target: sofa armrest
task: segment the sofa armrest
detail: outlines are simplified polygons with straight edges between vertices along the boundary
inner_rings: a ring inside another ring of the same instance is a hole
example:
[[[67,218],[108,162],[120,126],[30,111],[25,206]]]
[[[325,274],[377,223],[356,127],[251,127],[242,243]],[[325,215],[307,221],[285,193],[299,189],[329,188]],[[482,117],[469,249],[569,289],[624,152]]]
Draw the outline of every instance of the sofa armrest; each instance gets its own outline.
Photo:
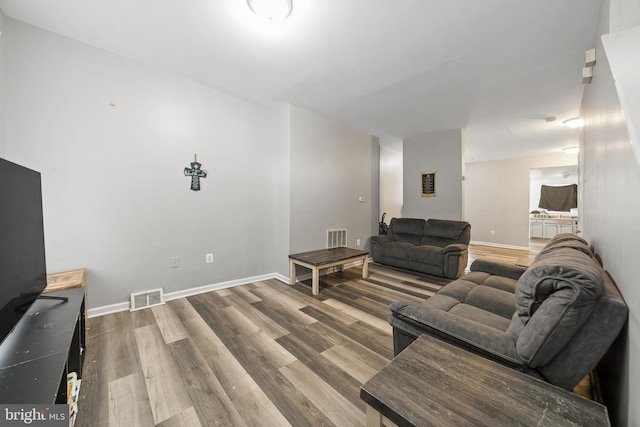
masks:
[[[512,264],[501,263],[480,258],[475,260],[470,266],[470,270],[488,273],[488,274],[511,278],[517,281],[520,277],[527,269],[526,267]]]
[[[495,328],[428,305],[410,302],[396,301],[389,306],[392,312],[389,322],[393,328],[403,330],[412,335],[428,334],[493,360],[502,364],[522,371],[526,371],[526,365],[519,356],[515,348],[515,340],[506,333]]]
[[[442,252],[446,254],[447,253],[460,252],[468,250],[468,246],[463,244],[449,244],[443,248]]]
[[[371,237],[371,243],[380,245],[385,243],[392,242],[396,240],[394,237],[387,235],[377,235]]]

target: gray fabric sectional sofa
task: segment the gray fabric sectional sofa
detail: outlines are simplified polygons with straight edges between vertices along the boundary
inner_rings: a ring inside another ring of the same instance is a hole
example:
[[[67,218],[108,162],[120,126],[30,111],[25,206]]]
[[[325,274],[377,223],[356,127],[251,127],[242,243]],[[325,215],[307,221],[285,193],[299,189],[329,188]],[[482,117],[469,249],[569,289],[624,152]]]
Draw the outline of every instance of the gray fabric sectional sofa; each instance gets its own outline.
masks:
[[[389,321],[393,328],[395,355],[400,352],[421,334],[429,334],[503,364],[569,390],[594,368],[613,342],[626,321],[628,309],[620,293],[611,279],[597,263],[587,242],[573,234],[560,234],[550,241],[527,268],[477,259],[470,267],[471,272],[445,286],[432,297],[423,302],[394,302],[390,307],[392,313]]]
[[[394,218],[390,222],[387,235],[373,236],[371,240],[371,254],[374,262],[442,277],[454,279],[459,277],[464,273],[468,260],[468,246],[470,239],[470,223],[463,221],[433,219]]]

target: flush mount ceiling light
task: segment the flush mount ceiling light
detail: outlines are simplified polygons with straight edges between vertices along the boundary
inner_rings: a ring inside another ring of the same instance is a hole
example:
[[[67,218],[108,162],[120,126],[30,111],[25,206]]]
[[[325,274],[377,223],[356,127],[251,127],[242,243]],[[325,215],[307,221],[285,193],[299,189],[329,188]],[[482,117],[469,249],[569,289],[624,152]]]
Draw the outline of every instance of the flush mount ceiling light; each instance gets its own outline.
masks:
[[[292,0],[247,0],[248,5],[255,15],[263,19],[273,22],[284,20],[292,13]]]
[[[567,154],[574,154],[579,152],[579,147],[575,146],[571,147],[569,147],[563,148],[563,151]]]
[[[567,119],[563,121],[563,124],[565,124],[571,128],[577,128],[582,126],[583,124],[583,120],[579,117],[575,117],[573,118]]]

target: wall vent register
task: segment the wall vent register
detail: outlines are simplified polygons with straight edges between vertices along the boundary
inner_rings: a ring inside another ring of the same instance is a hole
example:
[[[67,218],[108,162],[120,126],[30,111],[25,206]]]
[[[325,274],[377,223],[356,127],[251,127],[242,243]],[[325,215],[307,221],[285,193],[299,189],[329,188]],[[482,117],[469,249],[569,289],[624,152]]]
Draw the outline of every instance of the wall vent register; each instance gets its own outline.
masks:
[[[130,298],[130,311],[133,311],[164,304],[163,289],[154,289],[136,293],[131,293]]]
[[[326,248],[328,249],[340,247],[347,247],[347,229],[334,229],[332,230],[327,230],[327,244]]]

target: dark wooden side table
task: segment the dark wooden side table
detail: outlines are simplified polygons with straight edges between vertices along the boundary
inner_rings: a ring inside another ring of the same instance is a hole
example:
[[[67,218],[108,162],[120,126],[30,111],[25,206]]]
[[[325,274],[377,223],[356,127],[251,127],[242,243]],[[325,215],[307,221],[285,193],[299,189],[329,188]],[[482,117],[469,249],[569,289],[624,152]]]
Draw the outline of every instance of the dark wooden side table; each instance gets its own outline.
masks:
[[[368,252],[345,247],[318,250],[289,255],[290,265],[290,285],[296,284],[295,266],[300,265],[312,270],[312,295],[318,295],[319,291],[319,270],[325,268],[336,266],[342,266],[350,262],[354,262],[362,260],[362,278],[368,278]]]
[[[429,336],[423,335],[403,351],[377,374],[362,386],[360,396],[367,404],[367,426],[382,426],[382,415],[400,426],[472,426],[476,427],[517,426],[610,426],[607,410],[605,406],[572,393]]]

